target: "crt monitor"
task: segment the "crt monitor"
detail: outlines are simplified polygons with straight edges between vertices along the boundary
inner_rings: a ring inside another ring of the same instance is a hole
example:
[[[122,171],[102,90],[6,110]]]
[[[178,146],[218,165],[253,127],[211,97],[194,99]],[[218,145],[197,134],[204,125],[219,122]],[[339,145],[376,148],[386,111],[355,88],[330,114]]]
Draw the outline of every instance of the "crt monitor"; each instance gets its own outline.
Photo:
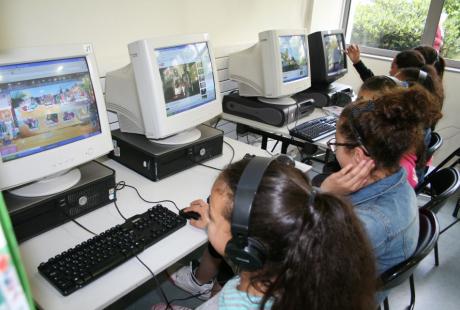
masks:
[[[130,43],[128,47],[131,63],[123,68],[110,72],[106,76],[106,98],[108,109],[117,113],[121,132],[135,133],[144,135],[155,142],[165,144],[181,144],[193,141],[199,138],[201,134],[196,126],[222,113],[215,61],[210,41],[207,34],[198,34],[144,39]]]
[[[62,191],[76,184],[80,178],[80,170],[72,168],[111,152],[112,147],[111,136],[96,63],[90,43],[55,47],[42,47],[0,51],[0,152],[3,163],[0,167],[0,190],[8,189],[34,181],[39,181],[16,189],[11,193],[22,196],[42,196]]]
[[[310,48],[310,54],[312,77],[312,84],[328,84],[333,82],[347,73],[347,61],[345,51],[345,44],[344,35],[342,30],[332,30],[328,31],[320,31],[312,33],[308,36],[308,40]]]
[[[259,42],[249,48],[233,54],[229,55],[229,68],[230,78],[238,82],[239,94],[242,96],[256,96],[263,102],[278,104],[293,104],[296,102],[288,96],[304,90],[310,87],[310,71],[307,34],[305,29],[299,29],[295,30],[270,30],[259,33]]]

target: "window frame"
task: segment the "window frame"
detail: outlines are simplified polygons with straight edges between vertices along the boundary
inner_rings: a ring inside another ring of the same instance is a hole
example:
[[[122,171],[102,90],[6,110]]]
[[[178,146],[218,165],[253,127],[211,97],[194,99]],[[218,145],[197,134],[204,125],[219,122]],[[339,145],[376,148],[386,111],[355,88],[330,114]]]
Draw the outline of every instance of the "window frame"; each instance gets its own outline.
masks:
[[[445,0],[431,0],[430,3],[424,29],[421,40],[421,44],[432,45],[434,41],[438,24],[440,19]],[[368,47],[364,46],[360,46],[361,51],[365,54],[368,54],[372,56],[378,56],[382,57],[393,58],[399,51],[384,49]],[[352,0],[345,0],[341,24],[345,34],[347,34],[349,18]],[[444,58],[446,62],[446,70],[451,71],[449,68],[460,69],[460,60],[455,60]]]

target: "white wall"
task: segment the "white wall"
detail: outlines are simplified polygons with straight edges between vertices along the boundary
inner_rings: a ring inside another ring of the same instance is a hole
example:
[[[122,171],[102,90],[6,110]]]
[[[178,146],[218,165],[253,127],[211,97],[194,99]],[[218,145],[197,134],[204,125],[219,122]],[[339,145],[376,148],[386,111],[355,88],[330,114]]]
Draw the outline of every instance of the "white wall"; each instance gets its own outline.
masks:
[[[115,69],[128,63],[126,43],[146,37],[187,33],[209,32],[214,41],[214,46],[225,46],[256,41],[258,32],[275,28],[305,28],[305,16],[308,0],[167,0],[133,0],[129,1],[115,0],[81,0],[77,1],[55,0],[0,0],[0,49],[7,48],[87,42],[93,43],[101,76],[107,71]]]
[[[326,30],[341,29],[341,20],[343,8],[345,0],[311,0],[312,2],[311,7],[312,5],[311,19],[309,27],[310,32]]]

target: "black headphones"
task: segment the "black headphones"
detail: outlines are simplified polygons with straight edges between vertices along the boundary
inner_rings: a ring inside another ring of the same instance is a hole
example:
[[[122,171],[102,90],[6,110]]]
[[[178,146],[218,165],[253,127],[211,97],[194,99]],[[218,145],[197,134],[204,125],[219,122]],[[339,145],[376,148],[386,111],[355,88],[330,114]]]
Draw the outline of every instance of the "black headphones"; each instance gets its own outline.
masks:
[[[250,159],[241,176],[236,189],[232,214],[232,221],[231,226],[232,238],[227,244],[225,250],[225,254],[237,265],[242,269],[251,271],[261,269],[264,265],[267,254],[264,245],[256,239],[249,236],[249,226],[253,201],[266,170],[274,159],[291,166],[295,162],[287,156],[281,156],[276,158],[270,157],[256,157]]]

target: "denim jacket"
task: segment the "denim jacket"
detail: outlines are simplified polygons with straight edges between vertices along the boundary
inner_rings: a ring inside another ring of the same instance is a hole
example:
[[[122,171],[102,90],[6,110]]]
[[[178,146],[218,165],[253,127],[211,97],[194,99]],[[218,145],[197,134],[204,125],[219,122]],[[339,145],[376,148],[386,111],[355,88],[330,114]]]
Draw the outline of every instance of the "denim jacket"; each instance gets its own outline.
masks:
[[[418,240],[419,230],[419,223],[418,210],[415,193],[407,181],[404,169],[401,169],[394,174],[380,180],[350,195],[350,200],[355,207],[355,211],[362,222],[366,230],[377,260],[377,271],[379,275],[391,267],[399,263],[412,255],[416,248]]]

